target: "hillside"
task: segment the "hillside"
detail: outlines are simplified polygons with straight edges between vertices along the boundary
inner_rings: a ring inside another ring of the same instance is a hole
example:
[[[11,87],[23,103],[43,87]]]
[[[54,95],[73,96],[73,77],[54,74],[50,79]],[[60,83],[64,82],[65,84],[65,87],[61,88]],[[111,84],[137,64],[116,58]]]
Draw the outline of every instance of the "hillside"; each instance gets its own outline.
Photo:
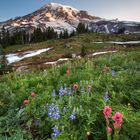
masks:
[[[18,70],[22,69],[22,71],[27,70],[31,71],[42,70],[52,66],[53,62],[57,62],[55,61],[64,59],[64,63],[66,59],[72,59],[73,54],[77,57],[81,55],[81,51],[83,46],[84,45],[87,51],[87,56],[98,52],[116,51],[123,50],[127,50],[135,48],[139,48],[139,44],[140,36],[139,34],[135,35],[131,35],[117,34],[111,35],[92,33],[84,33],[86,34],[82,34],[66,39],[54,39],[39,43],[29,44],[23,45],[7,46],[4,50],[6,56],[9,61],[10,65],[16,70]],[[124,42],[128,42],[131,41],[136,41],[137,44],[132,44],[132,42],[129,44],[124,44]],[[115,42],[118,43],[123,43],[121,44],[115,44]],[[63,61],[58,62],[63,64]],[[50,51],[45,51],[48,50]]]
[[[73,60],[72,62],[68,62],[60,66],[55,66],[51,69],[40,72],[20,73],[14,72],[0,77],[0,134],[1,140],[9,139],[10,140],[29,140],[33,139],[38,140],[54,139],[59,140],[65,139],[66,140],[91,140],[98,139],[103,140],[107,139],[106,124],[105,118],[103,112],[104,106],[110,106],[112,109],[111,117],[109,119],[109,125],[112,129],[112,133],[107,136],[111,137],[117,132],[120,139],[123,140],[139,140],[140,124],[140,87],[139,89],[140,81],[140,67],[139,63],[140,57],[139,48],[131,48],[126,51],[122,51],[111,54],[107,54],[90,59],[87,58],[78,60]],[[123,116],[122,117],[121,126],[117,127],[114,127],[112,117],[116,112],[120,112]]]

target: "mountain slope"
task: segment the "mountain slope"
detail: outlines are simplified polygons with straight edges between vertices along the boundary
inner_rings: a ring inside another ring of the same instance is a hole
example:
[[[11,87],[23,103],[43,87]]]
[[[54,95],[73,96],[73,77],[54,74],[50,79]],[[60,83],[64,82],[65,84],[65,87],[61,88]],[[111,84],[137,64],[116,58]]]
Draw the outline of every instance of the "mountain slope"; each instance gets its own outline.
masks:
[[[79,22],[81,22],[87,25],[88,25],[89,29],[94,29],[92,30],[96,32],[107,33],[114,33],[123,28],[125,28],[126,33],[132,32],[133,33],[139,33],[140,31],[140,23],[136,22],[120,22],[117,20],[108,20],[102,19],[98,17],[89,15],[86,11],[81,10],[81,11],[74,8],[70,6],[63,5],[55,3],[52,3],[45,5],[36,11],[32,13],[22,17],[18,17],[14,19],[11,19],[7,21],[3,22],[0,23],[0,30],[3,27],[11,32],[13,32],[16,30],[27,30],[25,31],[31,33],[33,32],[35,28],[41,28],[43,32],[47,27],[53,27],[55,31],[56,31],[59,33],[67,29],[69,33],[76,29],[77,26]]]

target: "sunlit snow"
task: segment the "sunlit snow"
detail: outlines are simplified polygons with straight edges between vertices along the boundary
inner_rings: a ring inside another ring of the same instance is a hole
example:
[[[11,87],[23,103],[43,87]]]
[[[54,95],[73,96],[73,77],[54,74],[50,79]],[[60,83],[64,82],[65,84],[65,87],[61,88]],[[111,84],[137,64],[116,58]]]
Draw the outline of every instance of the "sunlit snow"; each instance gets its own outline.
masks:
[[[9,64],[20,61],[26,58],[30,58],[31,57],[36,56],[44,52],[51,50],[53,48],[44,48],[46,49],[41,49],[33,51],[28,51],[23,53],[22,56],[17,53],[14,53],[6,55],[6,60],[7,58],[8,64]]]

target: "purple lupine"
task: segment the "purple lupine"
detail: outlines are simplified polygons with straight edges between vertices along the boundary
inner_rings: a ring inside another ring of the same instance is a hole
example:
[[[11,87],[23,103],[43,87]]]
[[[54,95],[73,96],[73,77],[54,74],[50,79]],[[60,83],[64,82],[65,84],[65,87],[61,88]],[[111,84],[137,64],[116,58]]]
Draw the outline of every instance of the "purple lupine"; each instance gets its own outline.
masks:
[[[62,96],[64,95],[64,90],[62,85],[59,90],[59,95]]]
[[[91,92],[91,86],[89,84],[87,87],[87,91],[90,92]]]
[[[103,96],[105,102],[108,102],[109,101],[109,97],[108,92],[105,92],[104,98]]]
[[[54,89],[52,93],[52,96],[55,97],[56,95],[56,90]]]
[[[70,118],[71,122],[72,121],[76,119],[76,113],[73,111],[69,118]]]
[[[82,86],[81,91],[81,93],[84,93],[85,91],[84,86]]]
[[[53,133],[50,135],[53,137],[57,137],[60,133],[57,126],[55,126],[51,129],[53,129]]]
[[[115,76],[116,75],[116,71],[114,70],[112,70],[112,76]]]
[[[59,107],[55,106],[53,105],[55,104],[51,104],[49,107],[48,112],[48,116],[51,118],[55,118],[53,119],[58,120],[61,116],[60,117]]]
[[[66,107],[63,108],[63,113],[66,113]]]
[[[68,93],[67,92],[67,88],[65,84],[65,87],[63,89],[64,94]]]
[[[57,120],[60,118],[59,110],[59,107],[56,107],[54,113],[53,112],[53,117],[56,121]]]

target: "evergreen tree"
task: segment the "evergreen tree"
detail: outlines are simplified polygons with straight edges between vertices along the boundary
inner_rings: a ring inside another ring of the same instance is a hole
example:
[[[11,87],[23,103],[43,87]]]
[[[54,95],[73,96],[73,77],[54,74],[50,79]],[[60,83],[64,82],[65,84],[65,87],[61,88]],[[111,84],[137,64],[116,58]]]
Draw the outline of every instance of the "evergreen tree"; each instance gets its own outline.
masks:
[[[66,30],[64,30],[63,37],[65,39],[69,37],[68,31]]]
[[[7,68],[6,59],[4,54],[3,49],[4,48],[0,47],[0,74],[4,74],[5,71],[6,73]]]
[[[79,23],[77,27],[77,33],[79,34],[87,32],[86,31],[85,25],[83,23]]]
[[[81,52],[81,56],[84,57],[86,56],[87,52],[87,47],[86,49],[85,45],[82,45]]]
[[[77,35],[76,34],[74,30],[70,33],[70,37]]]
[[[40,28],[36,28],[38,29],[35,29],[34,34],[34,40],[35,42],[39,42],[43,41],[43,34]]]
[[[125,27],[120,27],[122,28],[119,28],[117,33],[120,34],[124,34],[125,30]]]
[[[63,35],[62,30],[59,35],[59,38],[62,39],[63,37]]]

